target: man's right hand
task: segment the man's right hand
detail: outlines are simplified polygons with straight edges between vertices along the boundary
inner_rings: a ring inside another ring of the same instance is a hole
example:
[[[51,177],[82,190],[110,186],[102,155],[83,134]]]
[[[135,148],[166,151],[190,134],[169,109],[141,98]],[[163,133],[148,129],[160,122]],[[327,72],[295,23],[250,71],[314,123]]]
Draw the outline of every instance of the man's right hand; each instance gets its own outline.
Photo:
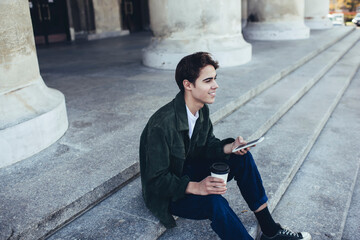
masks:
[[[219,194],[225,194],[227,189],[226,187],[226,183],[222,179],[209,176],[208,176],[200,182],[189,182],[185,192],[188,194],[200,195]]]

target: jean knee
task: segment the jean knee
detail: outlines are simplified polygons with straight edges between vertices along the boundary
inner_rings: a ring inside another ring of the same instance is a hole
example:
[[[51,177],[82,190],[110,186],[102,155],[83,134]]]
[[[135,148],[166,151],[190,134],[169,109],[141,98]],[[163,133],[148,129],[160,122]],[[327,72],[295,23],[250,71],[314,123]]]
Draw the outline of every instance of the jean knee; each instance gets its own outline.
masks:
[[[254,160],[252,155],[250,152],[250,151],[243,155],[232,154],[229,160],[229,164],[233,166],[234,167],[241,167],[247,164],[248,162],[253,163],[254,163]]]
[[[220,195],[215,194],[213,195],[209,195],[209,199],[211,204],[212,214],[213,215],[215,215],[224,214],[229,207],[230,207],[228,202],[224,197]]]

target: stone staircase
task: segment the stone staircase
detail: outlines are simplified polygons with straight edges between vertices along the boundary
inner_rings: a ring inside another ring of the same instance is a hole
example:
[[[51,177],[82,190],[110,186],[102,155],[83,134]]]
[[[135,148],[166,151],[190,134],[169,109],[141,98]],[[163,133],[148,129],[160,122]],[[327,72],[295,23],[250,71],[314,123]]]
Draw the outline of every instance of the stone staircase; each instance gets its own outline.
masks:
[[[266,140],[252,151],[262,176],[269,199],[270,209],[279,222],[296,229],[306,229],[317,239],[352,239],[359,226],[354,215],[347,214],[349,209],[359,209],[355,188],[356,178],[359,174],[360,155],[356,148],[360,126],[358,119],[360,112],[359,100],[360,80],[358,69],[360,62],[360,31],[350,28],[341,27],[332,29],[312,32],[309,40],[269,42],[253,41],[253,61],[243,66],[218,70],[219,88],[216,102],[210,106],[216,136],[220,138],[241,135],[248,140],[264,135]],[[29,159],[0,170],[0,239],[152,239],[217,239],[206,221],[177,220],[178,227],[167,231],[146,209],[142,200],[137,155],[139,135],[149,116],[157,109],[176,95],[176,88],[172,72],[149,69],[139,65],[139,48],[145,44],[141,35],[121,38],[130,43],[119,53],[114,55],[113,65],[104,63],[99,66],[87,59],[89,68],[85,73],[78,70],[76,63],[83,65],[83,61],[75,61],[75,66],[69,74],[58,72],[52,63],[41,64],[41,54],[46,52],[39,51],[40,66],[46,84],[61,90],[66,95],[70,124],[69,131],[57,144]],[[250,232],[255,238],[259,230],[255,219],[240,196],[236,184],[232,181],[225,196]],[[92,53],[102,59],[101,51],[106,47],[102,45],[91,49],[84,47],[84,54]],[[130,60],[122,67],[118,67],[118,54],[122,54]],[[90,83],[83,89],[74,89],[74,81]],[[127,109],[128,106],[134,106],[135,110]]]

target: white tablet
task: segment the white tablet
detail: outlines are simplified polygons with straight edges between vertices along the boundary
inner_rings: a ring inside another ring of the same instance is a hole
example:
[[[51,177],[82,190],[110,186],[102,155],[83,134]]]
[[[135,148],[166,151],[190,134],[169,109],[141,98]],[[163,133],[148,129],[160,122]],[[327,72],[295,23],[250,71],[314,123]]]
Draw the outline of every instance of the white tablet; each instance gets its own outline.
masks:
[[[232,152],[236,152],[240,150],[245,148],[250,147],[259,143],[263,141],[264,139],[264,137],[260,137],[260,138],[249,142],[246,144],[240,145],[233,150],[232,151]]]

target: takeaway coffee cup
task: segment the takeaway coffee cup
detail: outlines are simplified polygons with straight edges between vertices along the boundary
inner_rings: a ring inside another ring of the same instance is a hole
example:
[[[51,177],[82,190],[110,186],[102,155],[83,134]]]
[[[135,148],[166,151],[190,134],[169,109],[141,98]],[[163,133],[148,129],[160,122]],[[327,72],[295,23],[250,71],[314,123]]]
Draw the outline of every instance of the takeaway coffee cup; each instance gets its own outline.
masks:
[[[225,163],[221,162],[213,163],[210,169],[212,178],[213,177],[220,178],[224,180],[225,183],[227,183],[228,174],[230,171],[230,170],[229,166]]]

